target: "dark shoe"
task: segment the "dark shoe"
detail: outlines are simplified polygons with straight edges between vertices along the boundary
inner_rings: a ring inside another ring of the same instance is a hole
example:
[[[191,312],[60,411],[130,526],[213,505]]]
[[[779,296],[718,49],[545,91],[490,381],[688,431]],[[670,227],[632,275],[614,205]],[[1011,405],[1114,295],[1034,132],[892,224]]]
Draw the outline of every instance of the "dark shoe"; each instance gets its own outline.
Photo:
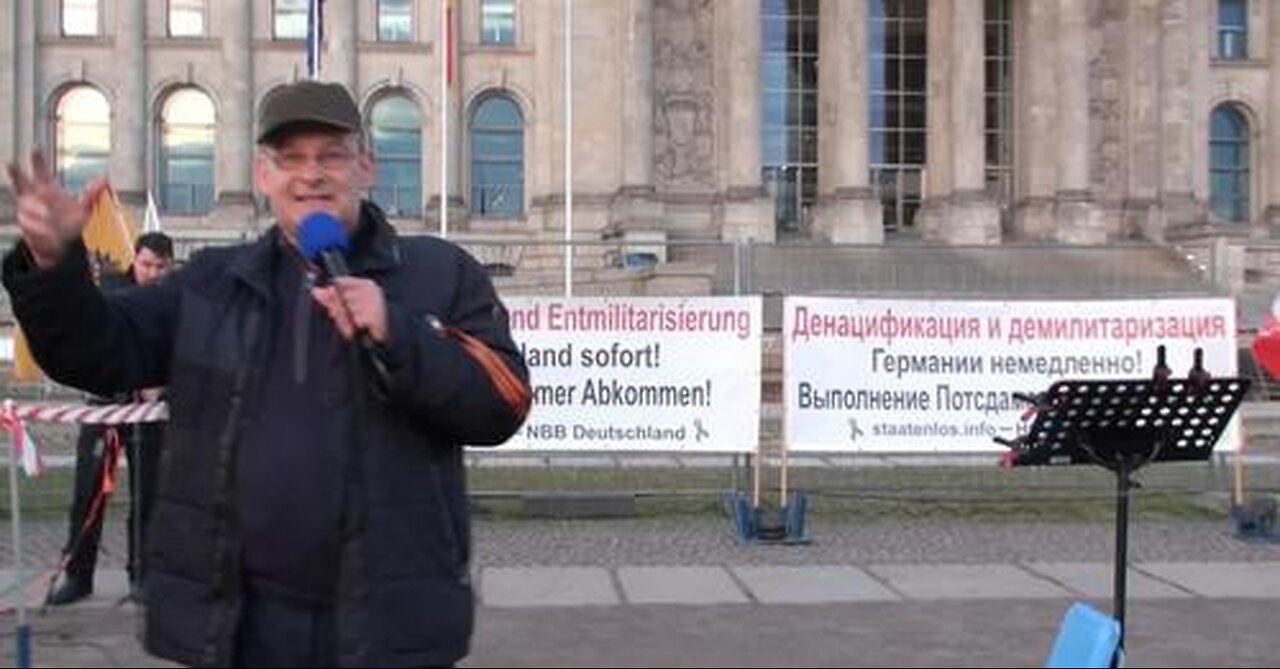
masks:
[[[64,606],[81,600],[92,594],[93,590],[92,582],[86,578],[65,577],[62,584],[48,595],[45,603],[50,606]]]

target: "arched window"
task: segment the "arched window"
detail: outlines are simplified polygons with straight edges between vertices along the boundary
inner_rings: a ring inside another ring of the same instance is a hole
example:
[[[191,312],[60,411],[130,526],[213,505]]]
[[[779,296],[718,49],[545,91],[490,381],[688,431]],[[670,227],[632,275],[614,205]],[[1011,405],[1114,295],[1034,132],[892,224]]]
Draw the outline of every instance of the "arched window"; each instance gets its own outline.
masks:
[[[212,208],[214,196],[214,146],[215,116],[212,101],[204,92],[194,88],[182,88],[169,95],[164,101],[161,113],[159,176],[161,196],[160,205],[164,211],[181,214],[204,214]]]
[[[471,194],[469,205],[473,214],[492,217],[517,217],[523,214],[524,195],[523,144],[523,117],[517,104],[508,95],[494,94],[484,98],[474,106],[470,124]]]
[[[422,122],[417,104],[403,93],[387,95],[377,102],[370,113],[371,146],[376,160],[376,179],[371,198],[392,216],[420,216],[422,212],[421,172],[422,166],[421,143]]]
[[[62,184],[73,191],[80,191],[89,180],[107,173],[111,147],[110,106],[105,96],[94,87],[81,84],[67,89],[59,98],[55,107],[55,169]]]
[[[1212,211],[1219,219],[1230,222],[1248,222],[1250,214],[1250,154],[1248,121],[1239,109],[1228,103],[1217,106],[1212,112],[1210,135],[1210,202]]]

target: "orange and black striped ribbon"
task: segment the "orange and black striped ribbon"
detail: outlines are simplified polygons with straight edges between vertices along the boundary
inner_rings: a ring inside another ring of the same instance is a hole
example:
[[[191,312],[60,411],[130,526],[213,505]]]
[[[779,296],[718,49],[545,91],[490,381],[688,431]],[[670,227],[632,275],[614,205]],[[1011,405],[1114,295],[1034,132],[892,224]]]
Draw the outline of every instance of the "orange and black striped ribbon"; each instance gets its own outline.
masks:
[[[524,419],[530,408],[532,396],[528,385],[513,372],[503,359],[482,341],[460,329],[446,325],[443,330],[449,336],[458,340],[466,353],[480,365],[503,400],[519,419]]]

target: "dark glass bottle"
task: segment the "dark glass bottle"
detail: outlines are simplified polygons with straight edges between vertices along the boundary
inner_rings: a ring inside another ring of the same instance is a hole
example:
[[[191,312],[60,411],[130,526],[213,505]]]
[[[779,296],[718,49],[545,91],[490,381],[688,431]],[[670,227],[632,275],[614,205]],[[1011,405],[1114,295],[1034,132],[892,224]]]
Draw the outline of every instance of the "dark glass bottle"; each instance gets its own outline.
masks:
[[[1211,377],[1210,373],[1203,366],[1203,348],[1195,348],[1193,355],[1193,364],[1188,374],[1188,391],[1192,393],[1200,393],[1205,391],[1208,387]]]
[[[1158,345],[1156,363],[1152,373],[1153,392],[1166,392],[1169,388],[1172,371],[1167,363],[1166,356],[1166,347],[1163,345]]]

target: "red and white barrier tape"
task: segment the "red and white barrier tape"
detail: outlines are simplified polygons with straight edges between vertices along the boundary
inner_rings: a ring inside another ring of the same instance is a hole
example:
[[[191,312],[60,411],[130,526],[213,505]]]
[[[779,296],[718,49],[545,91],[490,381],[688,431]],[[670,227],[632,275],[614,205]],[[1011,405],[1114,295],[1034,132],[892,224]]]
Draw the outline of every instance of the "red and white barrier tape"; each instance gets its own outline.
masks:
[[[66,404],[13,404],[15,416],[21,419],[42,422],[82,424],[117,425],[166,421],[168,417],[167,403],[163,401],[151,401],[126,404],[100,405]]]

